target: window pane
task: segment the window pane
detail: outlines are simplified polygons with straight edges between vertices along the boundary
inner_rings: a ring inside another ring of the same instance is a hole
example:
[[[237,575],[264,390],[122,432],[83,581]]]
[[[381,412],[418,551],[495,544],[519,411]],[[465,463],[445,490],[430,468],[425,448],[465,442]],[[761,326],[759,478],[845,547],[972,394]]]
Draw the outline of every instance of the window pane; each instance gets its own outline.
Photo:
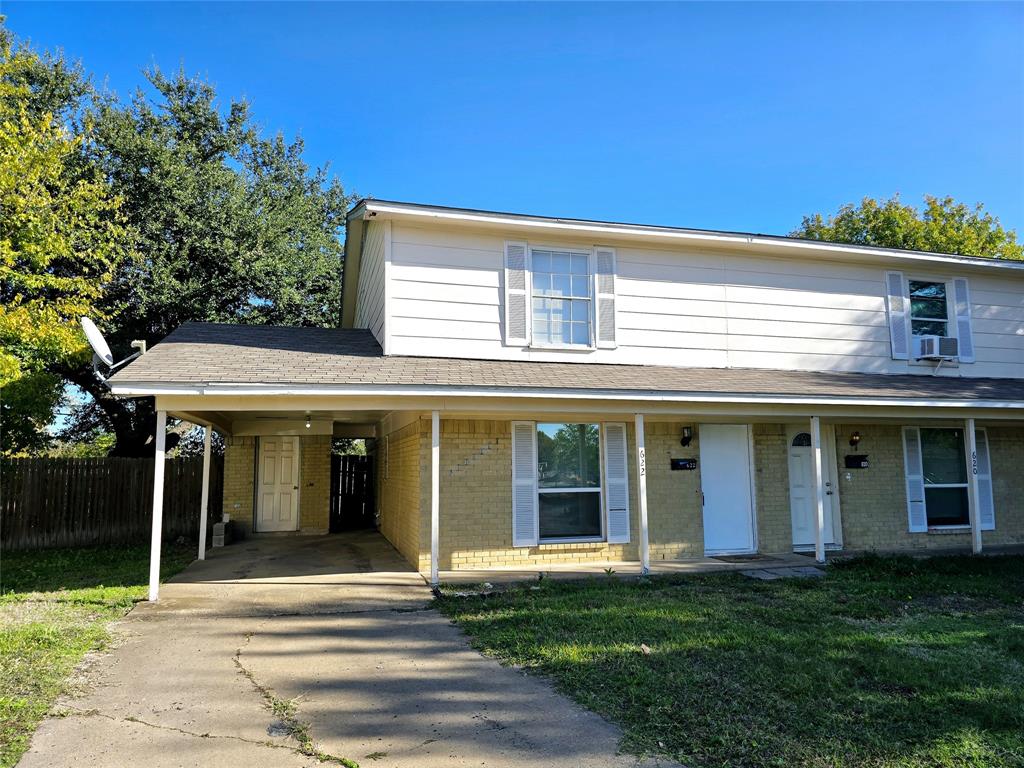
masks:
[[[967,488],[925,488],[925,497],[928,525],[932,526],[951,525],[969,525],[968,502],[968,493]]]
[[[571,343],[575,344],[586,345],[590,344],[588,325],[584,323],[574,322],[571,324],[572,334],[572,338]]]
[[[945,300],[917,299],[911,299],[911,314],[913,318],[930,319],[948,319],[947,308]]]
[[[567,300],[557,299],[550,299],[549,303],[551,310],[551,319],[557,321],[568,321],[570,318],[570,306],[571,302]]]
[[[551,272],[551,257],[550,252],[533,250],[532,253],[532,268],[534,272]]]
[[[966,456],[962,430],[946,429],[922,428],[920,432],[921,436],[923,471],[926,485],[938,484],[967,483]],[[932,514],[930,508],[927,513]]]
[[[534,294],[549,294],[551,290],[551,275],[544,273],[539,273],[535,272],[533,276],[533,290]]]
[[[600,487],[599,459],[599,430],[597,424],[538,424],[538,468],[539,486],[543,488],[557,488]]]
[[[539,519],[540,535],[542,539],[558,538],[601,537],[600,492],[583,492],[581,493],[539,493]]]
[[[551,276],[551,283],[552,295],[559,296],[567,296],[571,295],[572,289],[570,276],[566,275],[555,274]]]
[[[572,280],[572,294],[574,297],[589,298],[590,294],[590,281],[589,276],[574,276],[570,279]]]
[[[571,304],[571,317],[573,321],[580,321],[585,322],[589,321],[589,302],[585,301],[573,301]]]
[[[533,329],[534,339],[538,342],[546,344],[550,343],[550,323],[545,319],[537,319],[535,315]]]
[[[947,323],[939,321],[919,320],[912,320],[912,335],[916,336],[931,335],[935,335],[945,337],[947,334]]]
[[[577,254],[573,254],[571,258],[571,270],[574,275],[587,275],[589,272],[589,258],[587,255]]]
[[[558,273],[567,274],[571,272],[570,263],[570,256],[568,253],[560,252],[553,252],[551,258],[551,271],[554,273]]]
[[[946,288],[945,283],[939,282],[932,282],[916,281],[910,280],[909,285],[910,296],[913,298],[940,298],[944,300],[946,296]]]

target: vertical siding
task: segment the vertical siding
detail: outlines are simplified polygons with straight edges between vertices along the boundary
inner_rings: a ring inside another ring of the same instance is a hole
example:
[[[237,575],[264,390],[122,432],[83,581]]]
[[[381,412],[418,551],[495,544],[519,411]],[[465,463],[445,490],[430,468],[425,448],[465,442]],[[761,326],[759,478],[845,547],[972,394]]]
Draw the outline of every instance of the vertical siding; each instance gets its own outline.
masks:
[[[736,254],[618,246],[617,311],[619,348],[579,352],[507,347],[502,342],[503,262],[504,234],[394,223],[393,227],[388,320],[392,354],[659,365],[932,374],[932,367],[891,360],[883,266],[749,256]],[[1024,278],[975,276],[970,277],[977,363],[942,367],[939,375],[1024,377]],[[543,245],[590,248],[591,243],[552,238]]]
[[[369,328],[377,340],[383,347],[384,343],[385,305],[384,297],[385,293],[385,222],[369,221],[366,225],[366,238],[362,249],[354,328]]]

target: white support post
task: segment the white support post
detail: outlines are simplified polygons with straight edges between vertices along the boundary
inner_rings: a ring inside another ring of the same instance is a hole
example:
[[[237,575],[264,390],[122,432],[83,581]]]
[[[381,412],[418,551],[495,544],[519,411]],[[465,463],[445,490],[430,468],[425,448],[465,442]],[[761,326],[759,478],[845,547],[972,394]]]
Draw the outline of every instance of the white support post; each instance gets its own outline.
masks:
[[[149,587],[148,601],[153,602],[158,601],[159,591],[162,528],[166,433],[166,424],[167,418],[166,411],[160,409],[156,414],[156,421],[152,510],[152,524]]]
[[[431,549],[430,582],[432,586],[437,586],[439,582],[439,566],[438,562],[439,554],[439,488],[440,470],[439,466],[440,438],[439,411],[434,410],[431,417],[432,431],[431,456]]]
[[[647,496],[644,415],[637,413],[635,417],[635,429],[637,452],[637,469],[640,524],[640,547],[641,573],[646,576],[650,570]]]
[[[208,517],[209,478],[210,472],[212,427],[206,426],[204,436],[202,483],[200,513],[198,556],[198,560],[205,560]]]
[[[969,521],[971,530],[972,552],[979,555],[982,551],[982,536],[980,522],[977,451],[975,419],[971,418],[965,420],[965,439],[968,486]]]
[[[815,416],[810,418],[810,427],[812,443],[812,458],[815,494],[816,511],[815,540],[815,558],[818,563],[825,563],[824,533],[825,519],[824,509],[825,493],[823,482],[823,472],[820,417]]]

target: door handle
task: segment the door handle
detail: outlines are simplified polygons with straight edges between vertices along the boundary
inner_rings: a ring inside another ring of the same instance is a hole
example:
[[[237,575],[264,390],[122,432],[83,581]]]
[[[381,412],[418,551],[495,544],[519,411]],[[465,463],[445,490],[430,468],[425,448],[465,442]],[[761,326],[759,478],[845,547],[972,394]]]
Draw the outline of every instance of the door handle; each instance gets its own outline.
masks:
[[[298,490],[298,485],[296,485],[294,486],[293,487],[294,490]]]

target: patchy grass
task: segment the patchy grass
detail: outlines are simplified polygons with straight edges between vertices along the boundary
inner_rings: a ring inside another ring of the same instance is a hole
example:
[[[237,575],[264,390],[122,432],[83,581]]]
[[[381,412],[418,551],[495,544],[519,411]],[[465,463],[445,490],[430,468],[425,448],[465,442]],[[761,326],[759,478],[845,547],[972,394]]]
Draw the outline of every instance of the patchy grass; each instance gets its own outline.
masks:
[[[0,553],[0,768],[13,767],[29,744],[32,732],[58,696],[67,689],[69,675],[87,652],[104,648],[109,641],[107,625],[127,613],[134,603],[145,598],[147,592],[149,547],[132,547]],[[167,543],[163,544],[162,578],[175,574],[194,558],[194,548]]]
[[[455,597],[443,592],[436,604],[468,633],[478,650],[549,677],[567,695],[622,726],[626,751],[666,755],[694,768],[728,766],[951,767],[1024,765],[1024,556],[919,559],[870,557],[832,564],[826,578],[758,582],[733,574],[623,580],[604,578],[572,583],[547,580],[486,596]]]

